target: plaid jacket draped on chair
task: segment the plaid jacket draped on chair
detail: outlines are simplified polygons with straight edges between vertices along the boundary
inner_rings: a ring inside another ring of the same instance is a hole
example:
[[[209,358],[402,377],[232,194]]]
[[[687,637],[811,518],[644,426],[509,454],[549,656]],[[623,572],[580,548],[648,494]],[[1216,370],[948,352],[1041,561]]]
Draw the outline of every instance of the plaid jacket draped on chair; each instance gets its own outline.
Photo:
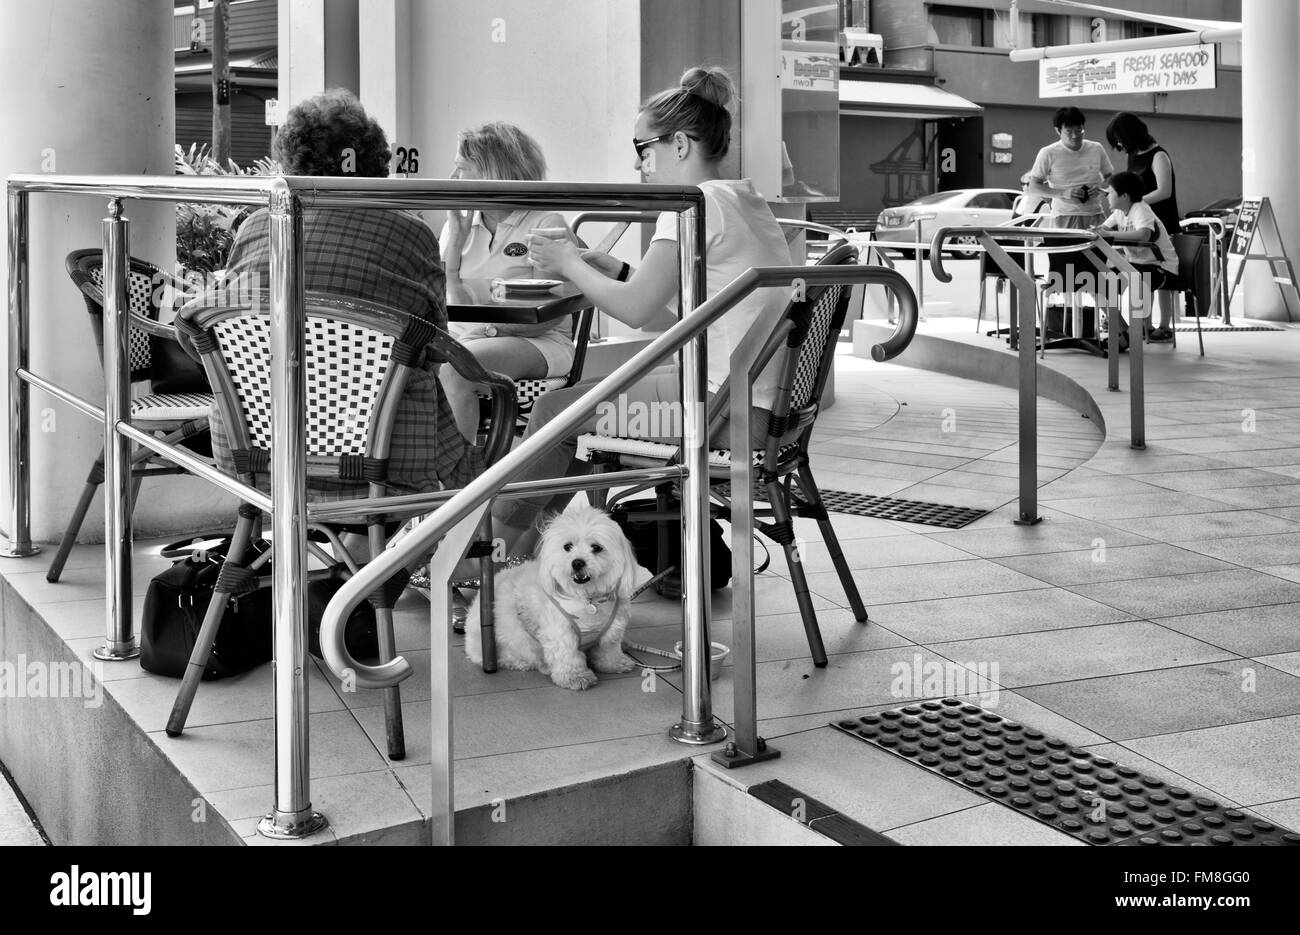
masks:
[[[446,330],[445,281],[435,235],[418,217],[403,211],[371,209],[308,209],[304,211],[304,289],[361,298],[416,315]],[[429,357],[406,387],[394,427],[389,478],[391,492],[421,492],[446,487],[462,487],[484,469],[480,451],[461,436],[436,376],[439,361]],[[264,208],[250,215],[239,229],[226,268],[227,289],[268,289],[270,253],[269,214]],[[222,469],[234,471],[229,441],[215,408],[210,421],[214,455]],[[327,496],[340,483],[313,478],[312,489]]]

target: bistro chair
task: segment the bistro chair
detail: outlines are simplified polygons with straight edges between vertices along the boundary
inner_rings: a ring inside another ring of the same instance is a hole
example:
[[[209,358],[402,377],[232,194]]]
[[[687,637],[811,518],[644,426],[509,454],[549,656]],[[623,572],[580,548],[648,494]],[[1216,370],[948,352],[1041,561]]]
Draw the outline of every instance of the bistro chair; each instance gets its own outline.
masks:
[[[796,553],[793,517],[815,518],[856,620],[865,623],[869,619],[811,471],[809,446],[824,389],[833,366],[838,335],[847,313],[852,288],[846,285],[808,286],[802,301],[791,301],[758,359],[763,364],[785,349],[767,444],[751,452],[757,490],[762,489],[770,508],[754,513],[771,521],[756,523],[757,531],[781,546],[785,552],[812,658],[816,667],[826,667],[827,659],[805,573]],[[588,434],[578,438],[578,456],[595,464],[600,471],[621,467],[652,467],[677,462],[679,446],[633,438]],[[731,514],[728,488],[732,451],[717,448],[709,453],[711,494],[716,502],[715,516],[726,519]],[[729,404],[729,381],[721,387],[710,407],[708,423],[711,434],[724,424]],[[845,243],[830,249],[817,266],[856,265],[859,250]],[[668,508],[671,486],[655,487],[659,516]],[[677,525],[660,522],[660,555],[665,555],[665,536]],[[643,487],[619,492],[618,500],[647,488]]]
[[[976,332],[980,331],[987,304],[987,291],[986,287],[988,279],[994,279],[994,303],[995,329],[989,336],[1001,334],[1000,314],[1001,296],[1010,286],[1008,279],[997,264],[982,250],[979,257],[980,266],[979,275],[979,301],[977,313]],[[1033,277],[1033,260],[1030,254],[1018,252],[1008,252],[1008,256],[1016,265],[1025,270]],[[1007,223],[1007,227],[1021,227],[1038,226],[1038,222],[1049,215],[1030,214],[1018,217]],[[1041,281],[1038,292],[1042,291]],[[1008,246],[1019,245],[1007,243]]]
[[[1200,355],[1204,357],[1204,346],[1201,319],[1204,312],[1199,306],[1196,287],[1196,270],[1201,251],[1205,248],[1205,241],[1196,235],[1181,233],[1171,233],[1170,238],[1178,260],[1178,274],[1168,279],[1160,291],[1169,291],[1186,295],[1195,319]],[[1172,320],[1173,326],[1173,347],[1177,348],[1177,319],[1179,315],[1175,314]],[[1150,316],[1142,328],[1149,339]]]
[[[177,342],[174,326],[158,321],[168,293],[182,295],[182,283],[145,261],[131,256],[127,281],[128,313],[130,317],[128,363],[133,387],[155,379],[155,342]],[[166,443],[197,447],[197,454],[204,454],[209,408],[214,400],[210,391],[196,386],[194,392],[151,392],[133,397],[130,406],[130,421],[136,428],[159,437]],[[69,253],[64,266],[85,302],[102,368],[104,335],[103,260],[102,249],[83,249]],[[48,582],[58,582],[95,494],[104,480],[104,453],[102,448],[87,477],[86,482],[46,575]],[[132,458],[132,506],[144,477],[187,472],[149,449],[140,449]]]
[[[427,348],[432,348],[463,377],[490,387],[499,431],[489,441],[488,457],[493,460],[509,449],[515,413],[515,387],[507,377],[487,373],[469,351],[429,321],[361,299],[309,292],[306,297],[306,450],[308,501],[386,496],[392,434],[404,388]],[[252,487],[269,481],[271,449],[270,328],[269,303],[264,295],[251,302],[211,306],[193,303],[178,315],[178,329],[192,341],[216,390],[216,401],[239,479]],[[273,550],[260,544],[261,511],[245,503],[240,507],[231,545],[201,627],[166,729],[171,737],[181,733],[212,648],[228,600],[258,588],[257,569],[271,559]],[[386,548],[388,537],[410,514],[367,514],[342,522],[311,524],[334,546],[334,557],[310,540],[307,548],[335,572],[339,559],[353,572],[360,566],[344,547],[337,533],[363,527],[372,556]],[[392,611],[410,576],[403,570],[367,596],[376,613],[380,663],[391,661],[396,655]],[[399,689],[384,689],[388,756],[399,761],[405,753]]]

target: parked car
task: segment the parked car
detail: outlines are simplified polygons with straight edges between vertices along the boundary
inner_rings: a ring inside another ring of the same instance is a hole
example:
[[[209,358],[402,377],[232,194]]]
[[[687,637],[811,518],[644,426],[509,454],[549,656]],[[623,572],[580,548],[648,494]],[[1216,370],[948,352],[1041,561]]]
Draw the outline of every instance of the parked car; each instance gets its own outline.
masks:
[[[945,191],[923,196],[905,205],[885,209],[878,215],[874,237],[879,242],[916,242],[915,219],[921,218],[921,241],[928,241],[939,227],[992,226],[1005,224],[1011,220],[1014,201],[1022,193],[1018,190],[982,188]],[[978,256],[978,251],[955,250],[957,256],[968,258]],[[974,243],[973,237],[958,238],[957,243]],[[915,252],[909,248],[898,248],[903,255],[910,256]]]
[[[1206,217],[1219,218],[1225,226],[1224,243],[1230,242],[1242,204],[1243,196],[1239,195],[1217,200],[1201,208],[1187,212],[1185,219],[1190,220]]]

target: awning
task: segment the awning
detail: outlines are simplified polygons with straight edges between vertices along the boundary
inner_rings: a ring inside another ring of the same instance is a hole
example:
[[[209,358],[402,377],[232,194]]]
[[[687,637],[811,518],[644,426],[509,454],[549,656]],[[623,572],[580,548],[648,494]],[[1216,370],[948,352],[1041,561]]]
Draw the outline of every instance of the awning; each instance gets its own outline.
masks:
[[[247,50],[230,57],[229,64],[231,81],[235,86],[252,87],[276,87],[278,83],[278,50],[273,49]],[[174,69],[177,90],[184,91],[205,90],[211,88],[212,56],[209,50],[196,52],[177,53]]]
[[[841,78],[839,89],[841,115],[925,119],[938,119],[973,116],[982,112],[982,107],[956,94],[929,84],[854,80]]]

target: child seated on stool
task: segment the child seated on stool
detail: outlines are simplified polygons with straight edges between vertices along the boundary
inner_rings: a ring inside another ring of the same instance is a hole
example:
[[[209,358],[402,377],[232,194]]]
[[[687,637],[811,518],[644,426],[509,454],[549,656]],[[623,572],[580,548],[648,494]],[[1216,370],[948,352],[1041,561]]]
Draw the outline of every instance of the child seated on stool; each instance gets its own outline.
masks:
[[[1145,187],[1140,177],[1133,172],[1121,171],[1107,177],[1105,193],[1113,210],[1107,220],[1093,230],[1100,232],[1118,231],[1108,237],[1142,275],[1141,307],[1149,311],[1152,291],[1162,290],[1167,282],[1178,275],[1178,259],[1169,234],[1150,206],[1142,200]],[[1167,292],[1160,292],[1161,314],[1160,327],[1152,330],[1149,337],[1153,341],[1167,341],[1172,339],[1173,295]],[[1155,243],[1161,256],[1158,260],[1151,247],[1140,245]],[[1127,325],[1121,317],[1122,332],[1127,333]]]

